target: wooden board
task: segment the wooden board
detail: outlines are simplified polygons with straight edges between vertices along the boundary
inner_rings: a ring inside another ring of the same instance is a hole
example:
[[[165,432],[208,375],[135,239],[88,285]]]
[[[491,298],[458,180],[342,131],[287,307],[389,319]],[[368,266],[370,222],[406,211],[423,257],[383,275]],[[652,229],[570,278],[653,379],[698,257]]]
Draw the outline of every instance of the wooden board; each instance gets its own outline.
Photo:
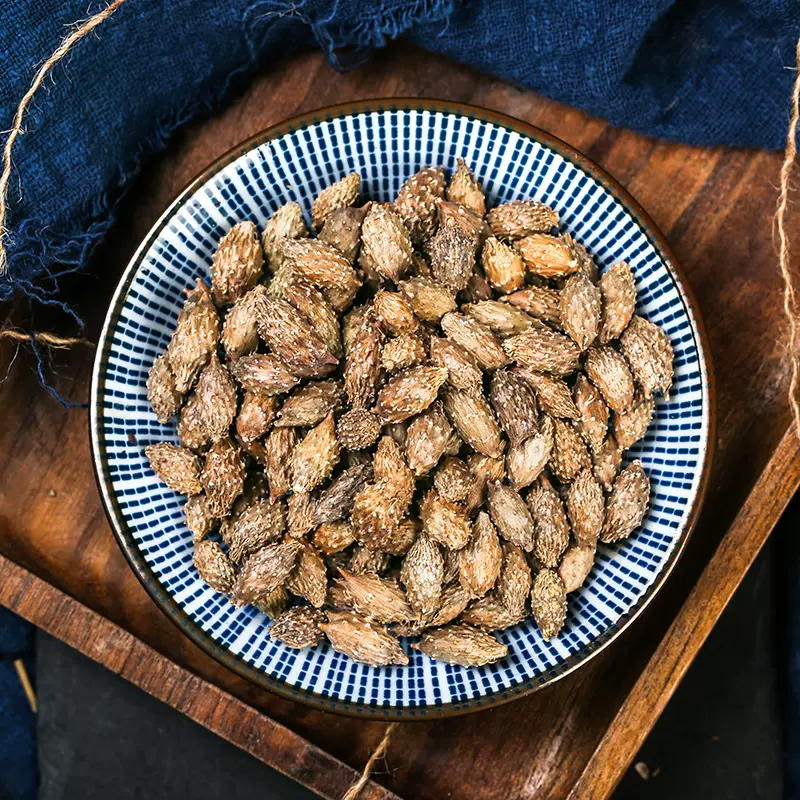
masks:
[[[118,225],[93,261],[92,276],[68,281],[79,309],[88,320],[87,336],[95,338],[114,284],[136,245],[171,199],[202,167],[246,137],[293,114],[332,103],[372,97],[421,96],[473,103],[510,114],[546,129],[586,153],[627,187],[664,231],[693,285],[708,331],[718,390],[717,452],[705,509],[684,557],[656,600],[620,640],[582,669],[544,691],[510,705],[460,719],[404,725],[397,729],[388,757],[389,771],[377,779],[403,797],[564,798],[577,786],[575,797],[606,797],[707,634],[708,623],[692,634],[705,610],[702,596],[686,604],[681,629],[664,636],[715,550],[730,528],[749,495],[748,558],[731,558],[729,547],[713,565],[716,579],[701,586],[735,586],[797,484],[796,468],[784,482],[756,483],[773,458],[788,427],[787,370],[779,278],[770,235],[780,158],[777,154],[731,149],[702,149],[658,141],[607,126],[603,122],[400,43],[375,56],[368,66],[340,77],[315,53],[282,64],[261,78],[220,117],[186,127],[166,153],[149,165],[117,213]],[[380,739],[385,726],[320,713],[264,693],[221,667],[184,639],[144,593],[116,546],[100,506],[92,474],[85,411],[66,411],[38,388],[27,348],[0,350],[0,411],[0,552],[127,631],[163,655],[351,766],[361,766]],[[92,352],[80,349],[53,357],[58,389],[72,398],[86,400]],[[642,702],[642,670],[664,665],[654,685],[658,702]],[[40,319],[40,327],[72,334],[57,317]],[[778,464],[795,464],[798,455],[785,446]],[[27,136],[22,146],[33,146],[44,129]],[[710,622],[728,599],[721,593]],[[796,229],[800,216],[793,210],[788,229]]]

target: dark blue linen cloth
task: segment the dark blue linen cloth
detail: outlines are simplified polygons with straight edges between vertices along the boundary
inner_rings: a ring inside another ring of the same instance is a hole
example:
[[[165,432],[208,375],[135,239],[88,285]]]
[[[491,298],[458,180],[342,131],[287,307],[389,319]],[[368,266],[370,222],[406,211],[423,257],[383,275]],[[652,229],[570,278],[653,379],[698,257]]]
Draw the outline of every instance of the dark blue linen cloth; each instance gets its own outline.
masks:
[[[148,157],[163,147],[181,123],[216,111],[253,77],[285,55],[319,45],[338,68],[346,69],[401,34],[421,45],[626,127],[657,136],[705,145],[730,144],[779,149],[785,134],[796,37],[800,31],[800,0],[729,0],[697,2],[662,0],[335,0],[130,0],[59,65],[35,100],[15,151],[8,239],[9,271],[0,281],[0,301],[22,292],[35,302],[60,305],[59,277],[81,268],[113,222],[116,203]],[[9,129],[17,103],[30,84],[34,69],[53,51],[71,24],[104,7],[95,0],[41,0],[0,3],[0,131]]]

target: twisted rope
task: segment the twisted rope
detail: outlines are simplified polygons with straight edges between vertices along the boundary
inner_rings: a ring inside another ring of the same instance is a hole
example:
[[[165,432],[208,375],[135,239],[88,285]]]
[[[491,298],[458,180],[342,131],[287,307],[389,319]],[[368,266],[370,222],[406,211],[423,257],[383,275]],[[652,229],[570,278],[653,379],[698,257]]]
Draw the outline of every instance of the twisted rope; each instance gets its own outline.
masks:
[[[355,800],[370,778],[371,773],[377,760],[383,756],[386,751],[393,732],[400,723],[394,722],[387,725],[383,736],[378,746],[368,760],[360,777],[348,790],[342,800]]]

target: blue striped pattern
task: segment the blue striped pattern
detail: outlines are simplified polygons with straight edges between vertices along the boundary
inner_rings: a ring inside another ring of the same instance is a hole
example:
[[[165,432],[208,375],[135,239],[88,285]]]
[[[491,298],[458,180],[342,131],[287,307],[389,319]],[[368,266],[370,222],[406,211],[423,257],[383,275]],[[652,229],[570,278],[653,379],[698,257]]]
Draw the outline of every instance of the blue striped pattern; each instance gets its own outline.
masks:
[[[708,382],[695,321],[678,283],[645,229],[607,187],[550,147],[500,124],[463,115],[418,109],[400,109],[344,114],[269,138],[226,165],[173,208],[115,302],[96,384],[95,450],[107,479],[104,489],[115,507],[120,535],[140,555],[167,594],[216,644],[257,671],[297,691],[335,700],[336,707],[359,710],[350,704],[396,709],[410,716],[447,705],[478,707],[564,673],[605,642],[643,601],[680,540],[697,493],[705,457],[709,418]],[[142,448],[155,441],[176,439],[174,425],[160,426],[148,406],[145,385],[148,368],[166,345],[183,300],[183,291],[197,276],[207,276],[216,241],[236,222],[248,218],[260,227],[286,200],[295,200],[308,212],[319,190],[355,169],[362,175],[364,195],[386,201],[394,197],[405,178],[427,163],[452,169],[458,156],[464,157],[483,183],[491,204],[532,196],[557,208],[565,228],[590,250],[602,269],[623,258],[633,266],[639,292],[639,312],[665,328],[675,348],[676,380],[670,400],[658,402],[655,424],[630,455],[641,459],[652,478],[652,506],[642,529],[620,546],[601,546],[591,579],[571,597],[567,626],[558,640],[546,643],[530,621],[500,634],[511,654],[498,664],[472,670],[434,662],[404,645],[412,660],[409,667],[371,668],[351,661],[324,644],[305,652],[290,651],[268,638],[268,620],[252,608],[237,609],[201,582],[191,564],[192,542],[182,516],[182,498],[163,486],[148,467]]]

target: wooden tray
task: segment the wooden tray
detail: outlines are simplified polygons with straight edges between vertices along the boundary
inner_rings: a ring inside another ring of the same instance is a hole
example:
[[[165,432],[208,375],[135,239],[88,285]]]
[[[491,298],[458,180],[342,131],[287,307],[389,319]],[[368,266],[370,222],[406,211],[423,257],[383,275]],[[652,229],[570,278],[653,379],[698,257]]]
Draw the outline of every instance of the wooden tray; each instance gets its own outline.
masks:
[[[431,96],[478,104],[519,117],[555,134],[589,155],[628,188],[665,233],[691,281],[708,330],[717,383],[718,410],[717,451],[704,512],[680,564],[643,616],[611,647],[579,671],[543,691],[509,705],[463,718],[401,725],[394,734],[384,771],[363,797],[468,797],[607,798],[647,735],[800,481],[800,446],[790,426],[785,394],[788,382],[779,278],[770,235],[780,156],[736,149],[703,149],[659,142],[625,131],[405,45],[395,45],[352,74],[337,76],[319,55],[306,55],[271,70],[221,117],[185,128],[166,154],[152,162],[119,209],[113,234],[93,260],[92,276],[71,280],[76,302],[89,323],[86,336],[95,339],[113,287],[136,246],[168,202],[195,173],[240,140],[291,115],[333,103],[380,96]],[[0,433],[0,601],[193,718],[326,797],[339,797],[380,740],[385,726],[313,711],[256,689],[200,652],[156,608],[127,566],[108,527],[93,480],[85,410],[64,410],[38,387],[27,350],[5,346],[0,357]],[[58,390],[76,400],[86,400],[93,353],[80,349],[54,357]],[[63,331],[63,319],[36,319],[39,327]],[[793,212],[788,224],[796,228],[800,215]]]

